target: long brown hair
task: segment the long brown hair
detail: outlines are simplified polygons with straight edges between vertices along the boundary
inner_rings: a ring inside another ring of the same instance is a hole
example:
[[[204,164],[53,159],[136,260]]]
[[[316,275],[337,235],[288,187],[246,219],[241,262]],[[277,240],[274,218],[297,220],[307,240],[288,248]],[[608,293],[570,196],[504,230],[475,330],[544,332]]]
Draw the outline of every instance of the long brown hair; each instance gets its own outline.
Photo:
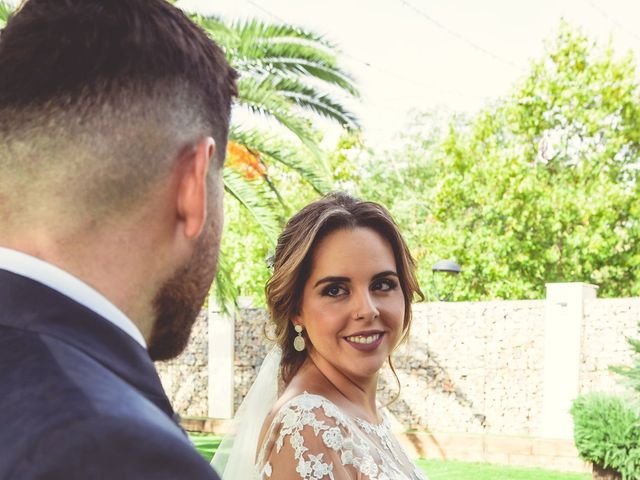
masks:
[[[415,297],[424,299],[415,275],[415,262],[397,226],[388,211],[377,203],[360,200],[344,193],[332,193],[306,206],[289,220],[278,240],[273,261],[273,274],[266,286],[266,298],[271,320],[274,324],[276,340],[282,351],[280,374],[285,385],[289,383],[307,357],[306,351],[298,352],[293,348],[293,340],[296,335],[291,319],[300,311],[304,286],[310,274],[312,257],[316,247],[323,238],[337,230],[364,227],[372,229],[388,241],[393,251],[405,304],[402,341],[406,339],[409,332],[412,316],[411,304]]]

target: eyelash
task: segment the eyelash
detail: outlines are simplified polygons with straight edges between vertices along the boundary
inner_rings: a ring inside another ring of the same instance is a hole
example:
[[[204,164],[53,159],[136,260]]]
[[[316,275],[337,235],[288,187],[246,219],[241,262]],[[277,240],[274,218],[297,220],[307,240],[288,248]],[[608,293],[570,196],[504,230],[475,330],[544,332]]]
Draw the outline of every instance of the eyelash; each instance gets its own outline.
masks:
[[[397,288],[398,284],[395,280],[389,279],[377,279],[372,283],[372,287],[375,285],[383,284],[387,287],[386,289],[378,288],[373,288],[373,290],[380,291],[384,292],[393,290]],[[333,294],[329,293],[333,290],[338,289],[346,292],[347,290],[345,287],[339,284],[331,284],[324,288],[321,293],[321,295],[335,298],[341,295],[340,293],[335,293]]]
[[[346,291],[346,289],[340,285],[332,284],[334,285],[329,285],[322,290],[322,295],[325,296],[332,297],[336,297],[340,295],[337,293],[333,294],[329,293],[333,290],[337,289],[341,290]]]
[[[395,280],[391,279],[379,279],[373,284],[377,283],[381,283],[386,285],[386,290],[381,290],[383,291],[387,291],[394,290],[398,285],[398,284]]]

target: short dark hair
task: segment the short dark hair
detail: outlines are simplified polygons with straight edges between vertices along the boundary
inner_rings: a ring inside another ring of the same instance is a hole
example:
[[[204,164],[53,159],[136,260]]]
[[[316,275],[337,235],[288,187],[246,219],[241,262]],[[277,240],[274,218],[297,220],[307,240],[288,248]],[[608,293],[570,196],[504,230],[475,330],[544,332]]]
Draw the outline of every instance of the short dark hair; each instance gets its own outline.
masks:
[[[46,145],[56,144],[60,131],[67,134],[67,145],[82,141],[82,134],[91,128],[106,136],[109,129],[121,127],[105,144],[109,147],[121,143],[130,145],[114,155],[124,157],[114,169],[136,168],[130,162],[143,163],[173,149],[185,147],[176,144],[198,136],[212,136],[216,143],[218,161],[224,163],[232,99],[236,94],[236,72],[229,65],[222,50],[180,10],[163,0],[28,0],[10,20],[0,35],[0,142],[10,143],[0,155],[0,173],[21,150],[15,145],[28,144],[32,137],[47,137]],[[128,134],[126,128],[140,127],[140,132]],[[137,141],[144,153],[131,147]],[[144,166],[152,174],[154,163]],[[140,176],[140,167],[131,176]]]
[[[306,359],[308,353],[294,351],[293,340],[296,335],[292,321],[301,308],[304,286],[310,275],[313,255],[320,242],[328,235],[339,230],[348,230],[362,227],[372,229],[388,242],[393,251],[405,305],[402,341],[407,337],[411,325],[412,315],[411,304],[415,298],[424,299],[415,274],[415,262],[397,226],[389,212],[380,204],[368,201],[363,201],[342,192],[335,192],[309,204],[290,219],[278,239],[273,261],[273,274],[266,286],[266,301],[275,332],[276,342],[282,350],[280,376],[284,383],[288,384]]]

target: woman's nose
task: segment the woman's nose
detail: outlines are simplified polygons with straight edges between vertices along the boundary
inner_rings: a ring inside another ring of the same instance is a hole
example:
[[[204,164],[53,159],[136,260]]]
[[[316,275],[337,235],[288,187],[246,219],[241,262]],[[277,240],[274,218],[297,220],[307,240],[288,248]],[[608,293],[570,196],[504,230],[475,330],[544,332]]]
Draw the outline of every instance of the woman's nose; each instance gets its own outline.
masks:
[[[377,318],[380,314],[374,298],[371,295],[369,291],[368,291],[356,296],[357,301],[355,302],[353,316],[355,320],[366,319],[370,320]]]

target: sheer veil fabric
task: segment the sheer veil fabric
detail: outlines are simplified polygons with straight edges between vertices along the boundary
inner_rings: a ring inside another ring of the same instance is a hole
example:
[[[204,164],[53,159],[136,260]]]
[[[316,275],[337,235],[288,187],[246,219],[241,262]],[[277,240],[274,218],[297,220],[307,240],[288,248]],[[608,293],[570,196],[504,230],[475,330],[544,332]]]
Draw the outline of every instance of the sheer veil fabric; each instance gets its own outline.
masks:
[[[278,374],[281,357],[281,349],[275,345],[265,358],[254,383],[251,387],[233,419],[229,433],[224,437],[213,458],[211,464],[223,480],[252,480],[257,479],[255,461],[258,439],[263,423],[278,397]]]

